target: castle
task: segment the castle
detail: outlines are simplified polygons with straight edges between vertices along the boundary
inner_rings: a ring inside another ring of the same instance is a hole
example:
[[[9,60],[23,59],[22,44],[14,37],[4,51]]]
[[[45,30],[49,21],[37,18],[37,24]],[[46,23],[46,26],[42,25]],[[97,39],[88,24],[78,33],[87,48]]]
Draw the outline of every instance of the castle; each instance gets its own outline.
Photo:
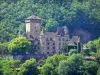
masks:
[[[67,45],[71,44],[69,45],[74,45],[74,44],[79,42],[79,37],[77,36],[73,36],[71,39],[68,31],[68,28],[66,26],[57,28],[56,32],[49,32],[41,31],[43,27],[42,28],[41,18],[38,17],[33,15],[34,16],[30,16],[30,17],[26,19],[25,24],[26,22],[26,35],[27,39],[32,41],[34,43],[35,47],[36,50],[42,53],[62,53],[64,49],[64,47],[67,43]]]

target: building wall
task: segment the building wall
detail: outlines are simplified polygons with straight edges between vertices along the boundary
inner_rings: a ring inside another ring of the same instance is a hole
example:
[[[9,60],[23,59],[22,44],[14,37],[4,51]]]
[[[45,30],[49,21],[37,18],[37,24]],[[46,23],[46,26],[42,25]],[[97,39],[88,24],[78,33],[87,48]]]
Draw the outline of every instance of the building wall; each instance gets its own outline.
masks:
[[[55,38],[56,48],[56,52],[59,53],[59,52],[62,53],[64,48],[65,44],[68,44],[69,36],[70,35],[61,36],[57,35]]]
[[[26,33],[29,40],[31,40],[37,38],[39,39],[41,30],[41,21],[34,22],[34,20],[31,21],[31,20],[27,22],[26,23]],[[31,36],[30,37],[30,35],[31,35]]]
[[[42,53],[59,53],[63,52],[63,51],[65,44],[73,43],[73,40],[70,40],[67,27],[62,28],[58,28],[57,31],[58,32],[42,32],[41,34],[41,19],[28,19],[26,23],[26,33],[28,37],[29,40],[34,40],[34,45],[35,45],[37,50],[38,50]]]

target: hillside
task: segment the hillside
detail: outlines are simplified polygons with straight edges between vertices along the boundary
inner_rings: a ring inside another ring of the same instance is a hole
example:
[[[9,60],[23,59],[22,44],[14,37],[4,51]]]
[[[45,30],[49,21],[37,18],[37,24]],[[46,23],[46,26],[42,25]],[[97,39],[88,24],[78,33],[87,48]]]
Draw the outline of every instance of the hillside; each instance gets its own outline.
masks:
[[[88,33],[88,35],[90,35],[89,39],[85,40],[85,41],[92,39],[94,39],[100,37],[100,4],[100,0],[3,0],[1,1],[0,2],[0,42],[6,42],[11,40],[11,39],[23,34],[25,31],[25,23],[24,23],[26,18],[32,15],[36,15],[42,18],[42,22],[45,27],[46,31],[55,31],[57,27],[66,26],[64,25],[68,26],[69,30],[72,35],[78,35],[82,37],[84,36],[85,38],[86,34],[84,33]],[[82,41],[83,43],[84,41],[84,40]],[[80,31],[77,31],[78,30]]]

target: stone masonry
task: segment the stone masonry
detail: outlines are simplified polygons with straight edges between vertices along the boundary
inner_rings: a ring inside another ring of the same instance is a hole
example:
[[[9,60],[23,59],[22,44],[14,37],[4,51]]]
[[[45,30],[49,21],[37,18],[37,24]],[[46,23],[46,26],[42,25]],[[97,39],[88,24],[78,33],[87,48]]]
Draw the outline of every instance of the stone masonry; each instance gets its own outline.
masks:
[[[39,51],[37,52],[46,53],[62,53],[65,45],[67,44],[68,46],[69,44],[73,45],[78,42],[79,42],[79,37],[77,36],[73,36],[72,39],[69,37],[69,32],[67,27],[66,26],[57,28],[57,31],[55,32],[49,32],[41,31],[43,27],[42,28],[41,18],[34,16],[30,16],[30,17],[26,19],[25,24],[26,22],[26,35],[27,39],[33,41],[35,45],[37,50]]]

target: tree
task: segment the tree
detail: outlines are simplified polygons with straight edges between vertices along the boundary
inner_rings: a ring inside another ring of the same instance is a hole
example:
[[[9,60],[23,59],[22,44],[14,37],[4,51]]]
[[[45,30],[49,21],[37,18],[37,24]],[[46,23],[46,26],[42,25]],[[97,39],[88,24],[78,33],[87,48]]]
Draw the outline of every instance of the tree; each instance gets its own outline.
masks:
[[[50,74],[54,75],[58,75],[58,68],[59,62],[63,60],[67,60],[68,56],[66,56],[62,54],[58,55],[60,54],[56,54],[47,58],[45,63],[40,69],[40,74],[45,75],[50,75]],[[50,70],[50,71],[49,72],[49,70]]]
[[[10,43],[8,47],[9,52],[11,53],[24,54],[27,52],[31,52],[32,47],[31,42],[26,39],[26,38],[21,36],[21,37],[16,38],[10,41]]]
[[[56,29],[58,26],[57,20],[56,22],[54,19],[50,18],[47,23],[46,26],[46,31],[56,31]]]
[[[53,75],[54,73],[54,66],[52,64],[48,63],[46,64],[44,64],[40,73],[40,75]]]
[[[36,60],[33,58],[29,59],[31,60],[26,60],[25,63],[22,64],[20,68],[20,70],[18,74],[21,75],[38,75],[38,72]]]
[[[84,49],[83,53],[84,51],[84,55],[89,55],[90,53],[90,49]]]
[[[98,63],[100,66],[100,48],[98,51],[97,49],[96,55],[97,56],[95,56]]]
[[[83,64],[83,56],[79,54],[74,54],[71,56],[66,60],[62,60],[59,64],[58,71],[59,75],[80,75],[81,73],[80,72],[80,68]]]
[[[100,67],[97,72],[97,75],[100,75]]]
[[[85,61],[83,67],[83,74],[87,72],[89,75],[96,75],[97,74],[98,66],[97,62],[95,61]]]
[[[10,43],[6,42],[4,43],[0,43],[0,55],[5,55],[9,54],[8,48],[8,44]]]
[[[3,74],[0,74],[1,75],[17,75],[16,68],[18,68],[18,67],[20,63],[20,61],[18,60],[0,60],[0,72]]]
[[[75,49],[71,49],[69,52],[70,57],[72,54],[77,54],[77,50]]]

